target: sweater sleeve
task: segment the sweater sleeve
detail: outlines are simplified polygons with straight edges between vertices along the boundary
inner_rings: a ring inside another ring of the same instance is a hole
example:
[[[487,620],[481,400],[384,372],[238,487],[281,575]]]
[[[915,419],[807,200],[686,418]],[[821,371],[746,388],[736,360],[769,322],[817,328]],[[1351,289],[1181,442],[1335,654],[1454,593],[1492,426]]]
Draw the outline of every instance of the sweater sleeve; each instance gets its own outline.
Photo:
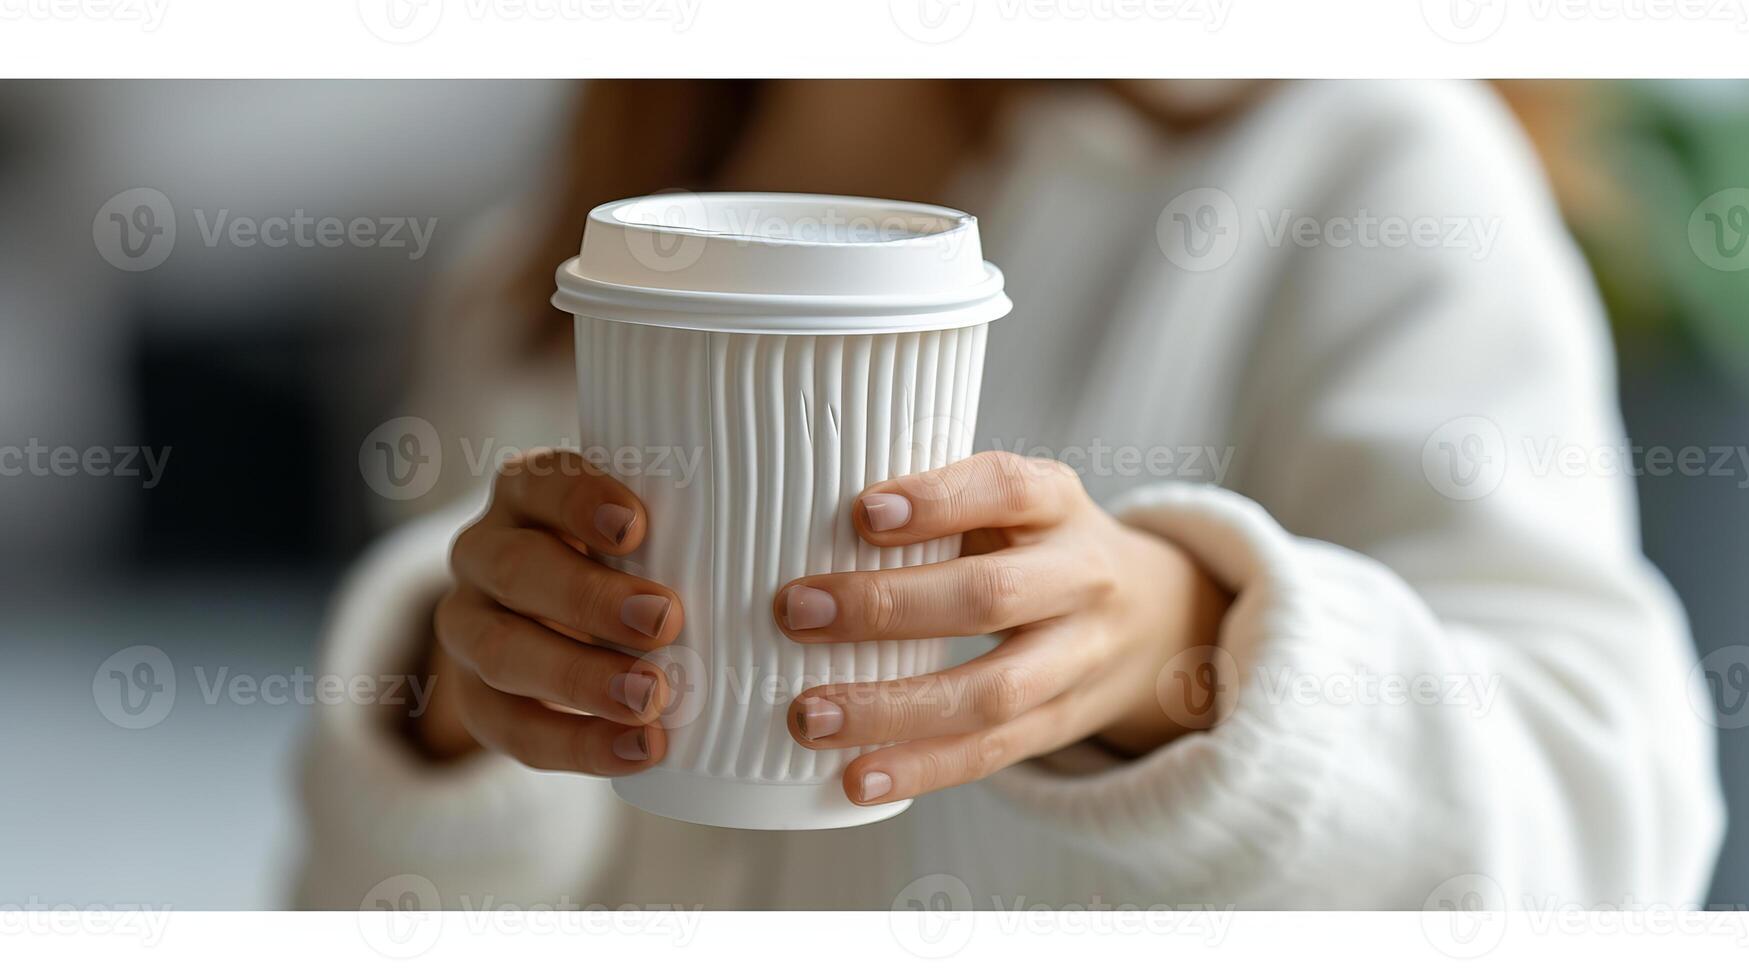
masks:
[[[1190,895],[1225,894],[1242,904],[1284,907],[1425,907],[1457,881],[1492,905],[1691,903],[1703,898],[1723,826],[1710,712],[1679,603],[1637,548],[1637,521],[1601,312],[1526,152],[1486,99],[1442,92],[1410,113],[1360,114],[1378,122],[1363,132],[1323,134],[1320,153],[1364,148],[1322,186],[1305,181],[1288,200],[1247,202],[1315,215],[1504,216],[1491,249],[1243,249],[1225,274],[1248,274],[1274,292],[1237,390],[1231,488],[1184,484],[1142,486],[1108,505],[1126,521],[1181,545],[1237,595],[1218,640],[1240,678],[1236,702],[1221,724],[1135,760],[1070,774],[1024,765],[996,777],[1000,789],[1086,847]]]
[[[480,753],[460,763],[440,766],[418,763],[393,729],[382,706],[339,701],[318,704],[301,762],[300,789],[306,835],[294,902],[302,908],[358,909],[387,884],[398,893],[409,888],[446,908],[551,901],[553,896],[590,894],[590,883],[604,873],[610,850],[601,846],[618,816],[607,781],[532,770],[495,753]],[[407,523],[381,540],[356,564],[338,590],[322,644],[319,672],[344,678],[404,675],[420,644],[428,642],[430,609],[449,585],[447,555],[452,538],[474,510],[453,507]],[[411,699],[422,696],[407,685],[395,685]]]

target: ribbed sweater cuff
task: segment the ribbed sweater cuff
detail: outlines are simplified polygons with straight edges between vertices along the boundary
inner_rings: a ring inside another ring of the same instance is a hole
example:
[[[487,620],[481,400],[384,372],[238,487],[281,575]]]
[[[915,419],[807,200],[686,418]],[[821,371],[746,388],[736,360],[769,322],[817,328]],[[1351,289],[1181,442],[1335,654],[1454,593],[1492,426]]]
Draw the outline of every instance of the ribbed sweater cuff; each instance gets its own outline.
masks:
[[[1151,867],[1186,885],[1257,867],[1260,859],[1279,869],[1292,862],[1307,828],[1316,826],[1334,791],[1332,773],[1344,748],[1358,740],[1362,713],[1333,711],[1271,695],[1261,678],[1351,670],[1345,655],[1358,649],[1341,638],[1355,620],[1331,607],[1345,587],[1310,569],[1302,546],[1253,501],[1217,487],[1193,484],[1162,484],[1131,492],[1110,508],[1126,523],[1172,541],[1194,557],[1236,597],[1220,630],[1218,646],[1245,672],[1236,703],[1216,728],[1181,738],[1141,758],[1080,775],[1029,763],[993,776],[997,788],[1046,819],[1090,840],[1127,853],[1141,874]]]

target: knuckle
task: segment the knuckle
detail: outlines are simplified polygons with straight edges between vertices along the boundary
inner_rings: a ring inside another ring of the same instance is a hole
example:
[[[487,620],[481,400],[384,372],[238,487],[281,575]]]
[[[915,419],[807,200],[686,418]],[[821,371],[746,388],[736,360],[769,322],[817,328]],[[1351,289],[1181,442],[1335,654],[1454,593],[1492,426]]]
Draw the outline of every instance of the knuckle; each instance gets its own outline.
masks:
[[[1011,666],[1001,666],[989,671],[974,702],[974,711],[979,721],[986,726],[1000,725],[1017,717],[1026,707],[1030,689],[1030,682],[1027,676],[1021,669]]]
[[[1084,571],[1086,586],[1093,601],[1102,601],[1112,596],[1119,588],[1120,578],[1114,561],[1101,551],[1096,555],[1091,555]]]
[[[568,705],[586,708],[606,701],[597,690],[599,679],[588,656],[578,653],[565,658],[559,670],[556,688]]]
[[[1088,498],[1085,485],[1081,481],[1081,473],[1066,462],[1054,460],[1044,460],[1044,483],[1055,488],[1056,497],[1063,502],[1063,506],[1076,506]]]
[[[1036,477],[1042,481],[1055,484],[1066,489],[1080,489],[1081,483],[1080,474],[1069,464],[1062,460],[1049,457],[1031,460]]]
[[[901,490],[914,499],[939,500],[951,496],[955,488],[948,469],[930,469],[901,477],[898,482]]]
[[[918,713],[916,703],[902,691],[894,687],[882,686],[876,690],[870,712],[874,716],[869,724],[876,742],[889,743],[901,741],[915,731]]]
[[[571,603],[570,607],[580,618],[579,624],[588,632],[610,625],[617,625],[617,617],[609,617],[604,607],[610,590],[606,587],[604,569],[591,563],[581,561],[570,575],[570,581],[566,593]]]
[[[940,751],[930,750],[919,754],[916,759],[916,771],[920,786],[930,788],[938,787],[949,781],[950,765]]]
[[[1035,509],[1042,501],[1042,492],[1036,469],[1028,459],[1010,452],[992,452],[989,458],[990,471],[989,476],[996,499],[1008,510],[1017,513],[1027,513]]]
[[[875,635],[885,636],[896,632],[902,623],[902,613],[897,595],[887,582],[879,575],[870,575],[858,579],[856,603],[865,623]]]
[[[519,534],[492,545],[481,547],[481,559],[478,564],[480,587],[495,598],[501,600],[517,592],[522,570],[526,562],[523,540]]]
[[[981,733],[975,737],[969,748],[967,763],[973,777],[979,779],[986,777],[1007,766],[1010,739],[1006,733],[992,731]]]
[[[475,521],[462,529],[456,536],[451,545],[449,556],[449,565],[453,573],[460,575],[461,570],[468,565],[473,557],[477,556],[480,545],[481,525],[479,521]]]
[[[966,602],[978,626],[986,631],[1003,628],[1010,624],[1022,601],[1025,588],[1025,576],[1022,569],[1009,562],[997,558],[971,564],[968,574]]]

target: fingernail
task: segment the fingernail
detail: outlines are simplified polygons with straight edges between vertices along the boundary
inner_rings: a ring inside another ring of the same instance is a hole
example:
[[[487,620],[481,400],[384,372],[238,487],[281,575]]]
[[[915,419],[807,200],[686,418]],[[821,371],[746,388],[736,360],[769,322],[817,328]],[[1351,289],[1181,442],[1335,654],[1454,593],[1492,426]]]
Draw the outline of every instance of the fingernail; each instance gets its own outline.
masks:
[[[870,529],[877,532],[889,531],[902,527],[908,523],[912,515],[912,505],[908,498],[898,494],[882,493],[874,493],[863,496],[862,501],[866,521]]]
[[[787,591],[785,605],[785,623],[792,630],[816,629],[830,624],[836,617],[836,604],[832,596],[825,591],[803,586],[796,586]]]
[[[636,513],[631,509],[614,503],[603,503],[597,507],[594,516],[594,526],[601,535],[615,544],[623,543],[635,521]]]
[[[883,771],[873,770],[863,774],[860,786],[860,798],[862,802],[870,802],[879,798],[891,791],[893,784],[891,777]]]
[[[626,761],[643,761],[649,758],[647,735],[645,729],[639,728],[622,733],[613,740],[612,751],[619,758]]]
[[[663,596],[653,595],[635,595],[627,598],[622,602],[621,619],[625,625],[647,636],[655,637],[660,634],[671,607],[671,601]]]
[[[635,713],[642,714],[648,707],[655,688],[654,678],[645,673],[628,673],[615,676],[610,682],[610,693],[613,698],[628,707]]]
[[[811,740],[827,737],[840,731],[843,726],[844,714],[840,706],[823,698],[812,697],[804,699],[799,703],[797,713],[797,726],[804,738]]]

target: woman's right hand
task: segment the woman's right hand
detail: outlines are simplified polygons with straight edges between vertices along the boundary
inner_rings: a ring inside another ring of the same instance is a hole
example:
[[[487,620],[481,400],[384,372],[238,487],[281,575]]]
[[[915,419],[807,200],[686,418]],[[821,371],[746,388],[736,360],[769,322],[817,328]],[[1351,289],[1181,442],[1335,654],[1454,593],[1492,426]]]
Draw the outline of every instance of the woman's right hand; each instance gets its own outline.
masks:
[[[574,452],[538,449],[507,464],[499,471],[488,510],[456,538],[450,557],[455,586],[435,608],[434,694],[425,716],[412,722],[419,741],[439,755],[454,756],[476,745],[499,751],[535,768],[617,776],[644,770],[663,758],[667,740],[657,721],[671,694],[666,677],[656,665],[600,645],[604,642],[647,652],[673,643],[684,616],[678,596],[664,586],[607,568],[589,555],[626,555],[641,545],[649,519],[637,496]]]

